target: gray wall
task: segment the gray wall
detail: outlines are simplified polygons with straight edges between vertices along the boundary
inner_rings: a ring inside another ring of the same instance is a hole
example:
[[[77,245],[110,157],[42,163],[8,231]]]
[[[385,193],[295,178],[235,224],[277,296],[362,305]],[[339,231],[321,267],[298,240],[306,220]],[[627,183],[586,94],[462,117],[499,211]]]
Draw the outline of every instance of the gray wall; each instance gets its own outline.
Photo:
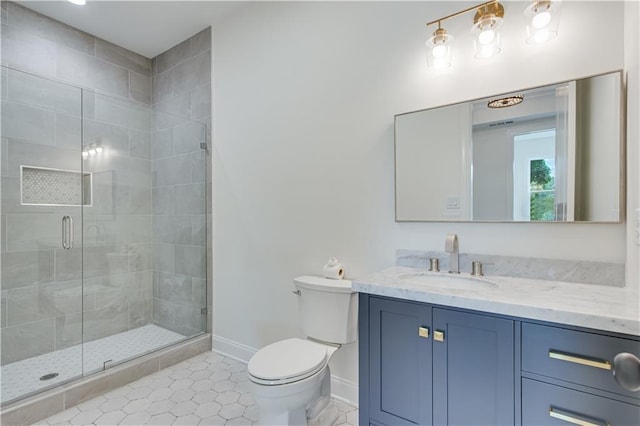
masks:
[[[211,29],[208,28],[172,48],[153,59],[152,99],[154,111],[153,155],[154,179],[153,191],[154,203],[154,251],[155,255],[154,280],[153,318],[155,323],[184,334],[190,335],[206,329],[206,316],[202,314],[201,308],[205,307],[207,250],[207,238],[206,225],[210,202],[205,204],[205,193],[210,194],[210,183],[206,177],[210,168],[210,159],[199,143],[208,141],[206,136],[211,123]]]
[[[94,206],[84,208],[84,229],[76,229],[76,249],[67,252],[60,248],[60,218],[64,213],[76,216],[76,227],[81,223],[79,207],[21,206],[19,199],[19,164],[80,170],[80,90],[13,71],[2,73],[2,276],[0,286],[2,299],[2,364],[80,343],[82,339],[81,310],[84,304],[84,341],[91,340],[147,324],[152,321],[152,251],[151,60],[12,3],[2,2],[2,65],[98,91],[99,96],[85,91],[83,106],[85,143],[101,142],[105,148],[103,155],[84,160],[84,169],[94,173]],[[80,250],[81,235],[84,239],[84,260]],[[81,281],[81,261],[84,266],[84,290]]]

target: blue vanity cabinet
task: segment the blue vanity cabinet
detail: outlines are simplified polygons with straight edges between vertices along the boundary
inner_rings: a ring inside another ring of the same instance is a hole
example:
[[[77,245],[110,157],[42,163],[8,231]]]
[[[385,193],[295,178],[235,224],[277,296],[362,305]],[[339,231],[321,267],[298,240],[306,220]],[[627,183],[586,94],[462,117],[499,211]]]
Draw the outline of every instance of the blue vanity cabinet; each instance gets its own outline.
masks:
[[[433,422],[437,425],[514,425],[515,389],[514,362],[514,321],[485,315],[438,308],[433,308],[433,326],[434,330],[433,353]]]
[[[440,308],[428,304],[383,298],[360,294],[360,425],[509,425],[514,423],[514,321],[478,314]]]
[[[369,420],[362,424],[369,424],[370,420],[386,425],[430,425],[432,421],[432,389],[431,385],[432,359],[432,342],[430,336],[431,324],[431,308],[423,304],[371,297],[368,301],[369,320],[368,347],[369,363],[368,380]]]

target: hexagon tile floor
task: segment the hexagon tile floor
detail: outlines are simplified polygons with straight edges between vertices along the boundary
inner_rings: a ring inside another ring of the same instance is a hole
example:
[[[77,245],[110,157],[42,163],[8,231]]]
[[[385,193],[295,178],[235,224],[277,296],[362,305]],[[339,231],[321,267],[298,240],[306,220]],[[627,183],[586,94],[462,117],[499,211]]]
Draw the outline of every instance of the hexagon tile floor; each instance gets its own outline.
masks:
[[[237,361],[213,352],[207,352],[80,404],[37,423],[37,425],[250,425],[257,421],[257,409],[249,393],[245,365]],[[339,418],[335,425],[357,425],[358,409],[336,401],[339,412]]]

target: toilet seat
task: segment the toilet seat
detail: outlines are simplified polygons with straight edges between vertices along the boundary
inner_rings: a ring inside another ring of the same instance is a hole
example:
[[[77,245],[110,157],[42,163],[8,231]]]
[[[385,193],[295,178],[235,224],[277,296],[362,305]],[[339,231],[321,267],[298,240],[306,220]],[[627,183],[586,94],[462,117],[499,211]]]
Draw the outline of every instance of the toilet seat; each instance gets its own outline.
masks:
[[[266,385],[282,385],[302,380],[315,374],[327,365],[327,354],[329,347],[320,343],[298,338],[290,338],[269,345],[258,351],[250,360],[247,368],[250,380],[256,383]]]

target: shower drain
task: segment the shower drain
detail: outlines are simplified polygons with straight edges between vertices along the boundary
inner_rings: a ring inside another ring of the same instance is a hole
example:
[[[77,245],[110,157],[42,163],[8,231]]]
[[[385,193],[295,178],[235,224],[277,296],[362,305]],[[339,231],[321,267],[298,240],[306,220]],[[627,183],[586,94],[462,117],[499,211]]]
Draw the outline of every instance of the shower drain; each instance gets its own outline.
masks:
[[[48,373],[50,374],[46,374],[42,376],[41,376],[39,380],[44,381],[52,379],[58,376],[60,374],[58,373]]]

